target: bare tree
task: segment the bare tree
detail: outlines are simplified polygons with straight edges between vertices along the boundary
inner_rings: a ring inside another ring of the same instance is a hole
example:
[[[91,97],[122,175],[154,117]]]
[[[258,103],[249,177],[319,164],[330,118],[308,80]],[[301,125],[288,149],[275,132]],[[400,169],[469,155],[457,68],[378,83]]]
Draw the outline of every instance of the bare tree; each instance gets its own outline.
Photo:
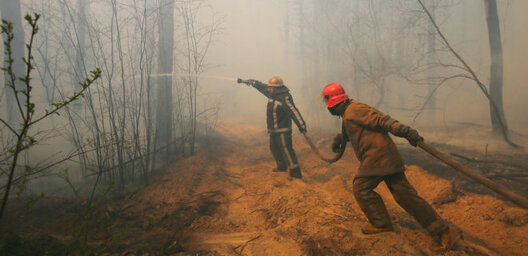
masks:
[[[500,116],[501,111],[485,86],[473,70],[461,56],[458,52],[456,52],[439,28],[435,20],[426,6],[424,5],[422,0],[417,0],[421,7],[423,9],[445,46],[454,56],[461,64],[446,64],[443,66],[451,67],[465,72],[462,74],[458,74],[448,77],[440,79],[441,81],[438,83],[437,88],[446,81],[455,78],[466,78],[472,80],[476,83],[478,87],[488,100],[492,111],[496,116]],[[516,147],[520,147],[509,139],[507,127],[502,118],[495,118],[499,125],[500,130],[505,141],[511,146]]]
[[[206,61],[206,57],[213,41],[214,35],[219,32],[219,25],[213,16],[211,22],[206,25],[201,25],[198,21],[198,15],[203,6],[203,1],[186,0],[181,2],[178,8],[183,24],[185,39],[182,51],[184,59],[181,60],[180,69],[186,74],[190,75],[182,78],[183,82],[186,88],[190,128],[189,135],[190,154],[194,156],[195,150],[195,145],[197,134],[197,127],[199,114],[198,109],[198,100],[199,74],[203,73],[207,68]]]
[[[43,17],[46,21],[37,40],[35,66],[44,89],[45,101],[51,104],[58,101],[65,101],[76,88],[71,84],[84,74],[90,73],[86,67],[93,64],[101,68],[101,78],[94,83],[106,85],[85,89],[84,94],[86,101],[73,107],[63,106],[66,122],[56,117],[54,127],[62,129],[58,139],[71,143],[71,153],[67,156],[79,158],[73,166],[68,166],[75,180],[82,177],[84,182],[93,182],[90,199],[102,188],[97,184],[118,184],[119,192],[124,192],[125,184],[139,177],[147,179],[154,169],[161,168],[173,160],[175,149],[181,148],[181,156],[185,155],[186,143],[194,154],[196,141],[201,135],[201,123],[214,123],[215,107],[200,95],[198,78],[177,80],[182,84],[177,85],[172,77],[174,66],[178,65],[178,72],[198,75],[207,69],[206,57],[214,34],[219,31],[214,19],[211,24],[203,25],[198,22],[202,16],[198,12],[206,1],[177,2],[180,7],[189,9],[178,9],[178,16],[174,15],[175,0],[166,0],[155,2],[148,0],[113,0],[91,1],[84,0],[70,1],[43,0],[34,5],[27,5],[28,9],[51,14]],[[3,135],[0,159],[4,159],[8,151],[4,145],[8,144]],[[177,45],[173,40],[175,32],[181,33],[182,39]],[[13,184],[26,182],[14,177]],[[0,133],[8,130],[5,126],[1,126]],[[166,106],[169,101],[177,110]],[[154,71],[165,75],[152,75]],[[182,25],[175,29],[175,22]],[[169,139],[160,139],[168,134]]]
[[[507,123],[505,117],[503,105],[503,55],[499,20],[496,0],[484,0],[485,7],[491,57],[489,94],[496,107],[496,111],[490,103],[490,111],[492,130],[494,134],[500,134],[502,128],[507,131]]]
[[[75,62],[75,71],[76,83],[85,76],[86,72],[86,65],[85,63],[88,58],[86,53],[87,43],[86,37],[89,23],[88,18],[88,14],[90,10],[90,5],[89,0],[78,0],[77,9],[77,20],[75,23],[77,28],[75,30],[77,41],[76,53]]]
[[[434,66],[436,63],[436,32],[434,27],[431,23],[427,23],[429,24],[427,34],[427,50],[428,72],[429,83],[428,88],[428,93],[431,97],[428,104],[429,112],[429,117],[432,122],[436,121],[436,96],[434,93],[435,84],[434,83]],[[436,9],[437,9],[435,1],[430,1],[430,7],[431,15],[435,20]]]
[[[31,33],[29,41],[26,45],[27,49],[27,56],[22,59],[25,64],[25,71],[24,75],[19,77],[14,73],[13,64],[14,63],[11,47],[15,36],[13,23],[3,20],[1,26],[2,34],[4,37],[4,44],[7,57],[7,67],[2,68],[6,73],[6,77],[9,79],[6,85],[12,92],[18,109],[20,110],[18,119],[22,120],[22,123],[18,125],[12,125],[0,118],[0,122],[16,137],[16,142],[14,146],[11,150],[11,163],[8,167],[7,174],[8,175],[0,210],[0,221],[1,221],[8,199],[19,157],[22,152],[35,145],[36,140],[29,132],[30,128],[41,121],[56,113],[63,108],[81,97],[86,89],[100,76],[100,70],[91,71],[91,77],[81,83],[81,90],[76,92],[65,100],[53,103],[52,107],[39,116],[35,116],[35,104],[32,99],[31,72],[34,69],[32,52],[34,39],[38,29],[37,22],[40,16],[35,13],[35,17],[26,14],[25,18],[31,27]],[[16,87],[15,82],[17,80],[22,82],[24,86],[20,89]],[[30,168],[26,165],[26,169]]]
[[[173,119],[172,84],[172,75],[166,75],[158,77],[157,98],[156,121],[156,140],[155,144],[159,147],[167,147],[163,160],[166,162],[170,161],[172,152],[171,147],[172,141]],[[174,56],[173,52],[174,44],[174,20],[175,0],[160,0],[159,5],[159,43],[158,72],[161,74],[173,74],[173,60]]]

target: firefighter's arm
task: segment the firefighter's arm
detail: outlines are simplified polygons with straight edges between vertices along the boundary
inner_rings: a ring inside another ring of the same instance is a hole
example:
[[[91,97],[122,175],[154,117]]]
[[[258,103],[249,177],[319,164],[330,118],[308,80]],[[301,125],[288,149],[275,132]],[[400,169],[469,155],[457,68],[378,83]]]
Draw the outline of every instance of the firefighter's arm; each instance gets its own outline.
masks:
[[[306,131],[306,124],[302,117],[302,116],[299,111],[296,107],[291,96],[286,96],[283,103],[289,111],[290,115],[298,127],[300,132],[305,133]]]
[[[402,124],[398,121],[394,119],[390,118],[389,118],[384,125],[386,130],[387,131],[395,135],[396,136],[406,138],[412,146],[416,146],[419,141],[423,141],[424,139],[423,137],[419,135],[418,131],[406,125]]]
[[[249,79],[244,81],[247,85],[254,87],[256,89],[264,95],[269,98],[271,96],[269,91],[268,90],[268,85],[261,82],[257,80],[251,79]]]
[[[374,108],[367,105],[359,105],[361,106],[356,106],[352,109],[348,110],[345,115],[347,121],[366,128],[372,130],[383,131],[387,131],[387,121],[391,120],[390,116],[383,113]]]
[[[418,142],[424,140],[415,129],[400,123],[396,120],[372,107],[366,105],[354,109],[354,110],[347,114],[347,116],[351,116],[350,121],[355,123],[361,126],[374,130],[389,132],[396,136],[406,138],[412,146],[416,146]]]

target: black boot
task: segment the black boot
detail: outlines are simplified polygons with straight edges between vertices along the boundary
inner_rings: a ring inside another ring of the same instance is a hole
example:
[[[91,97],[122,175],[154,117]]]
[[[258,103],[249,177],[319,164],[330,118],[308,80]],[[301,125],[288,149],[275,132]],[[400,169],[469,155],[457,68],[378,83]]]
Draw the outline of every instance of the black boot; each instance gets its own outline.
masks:
[[[439,246],[435,248],[435,251],[439,252],[451,250],[456,244],[456,243],[462,239],[462,237],[459,231],[454,228],[450,227],[448,229],[443,231],[439,236],[438,241]]]
[[[290,177],[301,179],[302,179],[302,176],[300,168],[293,168],[295,169],[290,169],[289,172]]]

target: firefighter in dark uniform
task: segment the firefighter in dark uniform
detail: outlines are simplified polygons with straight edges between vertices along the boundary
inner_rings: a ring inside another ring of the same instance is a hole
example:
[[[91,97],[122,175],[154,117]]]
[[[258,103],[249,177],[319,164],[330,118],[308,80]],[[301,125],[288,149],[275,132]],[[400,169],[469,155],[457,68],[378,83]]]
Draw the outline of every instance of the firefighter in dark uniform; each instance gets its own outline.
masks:
[[[342,117],[343,132],[337,135],[332,146],[332,151],[337,152],[345,140],[350,142],[360,163],[359,169],[353,181],[353,192],[357,202],[369,221],[362,229],[363,234],[372,234],[393,231],[391,219],[382,199],[374,190],[380,182],[385,182],[397,203],[417,220],[432,236],[436,238],[440,245],[439,249],[450,249],[460,238],[460,234],[455,229],[449,227],[446,223],[426,201],[418,195],[416,191],[406,178],[404,164],[396,145],[388,134],[390,132],[396,136],[405,138],[414,146],[423,139],[416,130],[399,122],[391,117],[368,105],[349,99],[341,85],[337,83],[331,83],[326,86],[323,91],[324,100],[331,114]]]
[[[279,172],[284,172],[289,171],[289,175],[294,178],[302,178],[300,167],[294,150],[292,144],[292,118],[301,133],[306,132],[306,125],[299,111],[294,104],[292,96],[280,77],[276,76],[270,79],[268,85],[253,79],[239,81],[255,88],[268,98],[267,111],[267,129],[270,136],[270,148],[277,167],[272,171]]]

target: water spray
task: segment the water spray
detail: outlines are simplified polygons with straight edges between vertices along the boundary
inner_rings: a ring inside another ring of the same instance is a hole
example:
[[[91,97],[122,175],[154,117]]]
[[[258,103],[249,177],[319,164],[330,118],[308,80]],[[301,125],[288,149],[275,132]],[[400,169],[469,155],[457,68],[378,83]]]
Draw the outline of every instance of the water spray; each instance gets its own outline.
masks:
[[[195,74],[183,73],[163,73],[161,74],[152,74],[148,76],[151,77],[189,77],[206,78],[235,82],[242,79],[240,79],[227,77],[210,75]],[[135,78],[139,78],[141,76],[137,75],[136,74]]]

